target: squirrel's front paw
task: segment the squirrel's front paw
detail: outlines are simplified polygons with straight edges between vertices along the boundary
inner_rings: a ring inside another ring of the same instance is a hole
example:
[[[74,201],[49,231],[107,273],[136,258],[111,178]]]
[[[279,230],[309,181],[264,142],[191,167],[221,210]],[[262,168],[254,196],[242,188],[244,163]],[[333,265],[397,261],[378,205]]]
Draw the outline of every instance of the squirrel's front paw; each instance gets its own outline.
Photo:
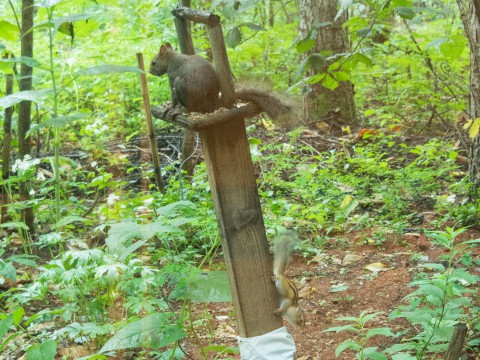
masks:
[[[280,310],[281,309],[275,309],[274,311],[274,315],[275,314],[279,315],[281,313]]]

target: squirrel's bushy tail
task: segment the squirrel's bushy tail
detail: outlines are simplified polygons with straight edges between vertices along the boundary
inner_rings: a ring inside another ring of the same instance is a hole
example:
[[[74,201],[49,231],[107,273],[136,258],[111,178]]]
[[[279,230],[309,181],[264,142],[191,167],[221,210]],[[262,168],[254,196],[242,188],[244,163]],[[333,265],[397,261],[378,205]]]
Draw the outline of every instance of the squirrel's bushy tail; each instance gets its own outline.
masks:
[[[294,102],[289,98],[281,94],[270,89],[263,84],[240,84],[236,86],[235,90],[237,98],[243,101],[254,103],[273,120],[279,120],[286,123],[288,119],[294,117]]]
[[[288,261],[292,252],[293,252],[298,241],[297,235],[291,231],[284,231],[279,234],[276,238],[273,245],[274,263],[273,269],[274,275],[282,275],[286,269]]]

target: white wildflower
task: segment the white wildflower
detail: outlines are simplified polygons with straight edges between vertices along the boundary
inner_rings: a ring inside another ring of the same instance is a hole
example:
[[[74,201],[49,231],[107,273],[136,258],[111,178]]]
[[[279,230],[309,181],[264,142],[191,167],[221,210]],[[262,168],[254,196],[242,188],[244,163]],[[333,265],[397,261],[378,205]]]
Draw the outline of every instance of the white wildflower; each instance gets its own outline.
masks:
[[[110,206],[115,204],[120,198],[119,196],[113,193],[109,194],[109,195],[107,199],[107,204]]]
[[[29,194],[30,196],[34,196],[36,192],[34,191],[36,190],[32,189],[29,191]]]
[[[90,165],[91,165],[92,168],[96,168],[97,166],[97,162],[96,161],[92,161]]]
[[[25,171],[36,165],[40,164],[40,159],[32,159],[32,157],[28,154],[26,154],[23,160],[17,159],[16,159],[14,164],[12,166],[12,172],[23,171]]]
[[[42,171],[39,171],[36,176],[36,179],[39,181],[44,181],[46,179],[45,176]]]

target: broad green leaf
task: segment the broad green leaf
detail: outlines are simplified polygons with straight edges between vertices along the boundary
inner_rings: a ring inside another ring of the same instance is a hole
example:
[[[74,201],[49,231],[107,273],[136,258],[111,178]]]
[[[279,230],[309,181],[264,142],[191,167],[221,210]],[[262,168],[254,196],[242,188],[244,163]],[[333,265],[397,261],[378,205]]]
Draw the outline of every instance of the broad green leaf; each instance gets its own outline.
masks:
[[[163,314],[154,314],[137,321],[128,324],[117,332],[100,350],[99,353],[104,353],[111,351],[134,348],[160,348],[168,345],[176,341],[185,337],[185,333],[180,327],[172,325],[164,325],[166,318]]]
[[[398,354],[392,355],[392,360],[417,360],[417,357],[411,355],[407,353],[400,353]]]
[[[315,54],[311,54],[308,58],[308,64],[311,69],[315,70],[320,71],[326,66],[327,62],[325,56],[319,53],[313,53]]]
[[[52,89],[41,89],[39,90],[35,90],[23,91],[19,92],[0,98],[0,107],[7,108],[17,104],[23,101],[32,101],[38,103],[40,103],[46,95],[52,93]]]
[[[336,333],[345,331],[349,331],[356,332],[357,330],[354,325],[350,324],[348,325],[340,326],[336,327],[332,327],[325,330],[322,332],[336,332]],[[336,320],[338,320],[337,318]]]
[[[34,345],[28,348],[26,354],[26,360],[54,360],[57,348],[57,343],[53,340],[48,340],[38,344]]]
[[[82,217],[76,216],[68,216],[59,220],[56,224],[56,228],[60,228],[71,223],[76,222],[85,222],[89,220],[87,219]]]
[[[338,86],[338,81],[335,80],[330,74],[326,74],[325,78],[323,79],[322,84],[325,88],[332,90],[335,90]]]
[[[344,351],[350,349],[355,351],[359,351],[361,348],[359,344],[352,340],[346,340],[338,345],[336,348],[335,352],[335,356],[338,357]]]
[[[4,261],[0,262],[0,275],[1,275],[13,281],[17,280],[16,279],[16,268],[9,262],[2,262]]]
[[[2,59],[0,60],[1,62],[10,63],[23,63],[31,67],[40,67],[41,65],[41,63],[35,59],[30,57],[24,56],[19,57],[6,59]]]
[[[27,137],[34,133],[34,132],[49,126],[52,126],[56,128],[61,128],[70,123],[75,121],[86,117],[86,115],[84,114],[71,114],[73,115],[61,116],[57,117],[46,120],[39,124],[35,124],[31,126],[27,133],[26,132]]]
[[[121,259],[123,259],[143,245],[157,234],[170,233],[180,231],[179,228],[171,225],[159,223],[139,224],[135,222],[120,222],[122,223],[111,224],[106,241],[107,247],[113,252],[119,255]]]
[[[232,48],[234,48],[239,45],[242,41],[242,35],[238,27],[234,26],[228,33],[225,40],[227,45]]]
[[[52,21],[54,25],[54,30],[57,31],[60,27],[61,25],[65,23],[69,23],[82,20],[86,20],[90,18],[92,16],[88,14],[75,14],[77,15],[73,15],[62,17],[52,19]]]
[[[445,267],[442,264],[438,263],[427,263],[423,264],[420,264],[419,267],[424,268],[431,270],[437,270],[441,272],[443,272],[445,271]]]
[[[0,38],[2,38],[9,41],[14,41],[18,39],[19,37],[20,32],[19,27],[5,20],[0,20]]]
[[[354,197],[350,195],[346,195],[342,202],[340,206],[340,208],[345,216],[348,217],[355,209],[358,206],[359,202]]]
[[[474,138],[478,135],[480,128],[480,118],[476,118],[472,123],[469,130],[469,134],[470,138]]]
[[[457,60],[461,55],[468,45],[465,36],[461,35],[453,35],[445,41],[439,46],[440,50],[447,59],[447,60],[451,62]]]
[[[3,338],[9,330],[10,328],[14,323],[14,315],[15,314],[11,313],[9,315],[0,321],[0,340],[4,339]]]
[[[14,325],[16,326],[20,323],[22,319],[25,314],[25,311],[23,307],[20,307],[15,310],[14,310],[12,314],[13,314],[14,318]],[[1,340],[1,335],[0,338]]]
[[[36,1],[34,5],[34,6],[48,8],[52,7],[62,2],[64,0],[45,0],[41,1]]]
[[[212,346],[207,346],[202,349],[205,351],[213,351],[219,354],[239,354],[240,352],[239,348],[235,347],[231,347],[223,345],[210,345]]]
[[[39,257],[34,255],[25,254],[21,254],[19,255],[13,255],[8,258],[9,261],[18,263],[19,264],[35,267],[37,267],[38,266],[34,260],[39,259]]]
[[[230,287],[228,277],[226,271],[208,271],[210,272],[195,273],[193,278],[188,280],[188,287],[187,291],[189,299],[194,301],[207,303],[210,302],[231,302],[232,300]]]
[[[100,66],[95,66],[78,70],[75,74],[77,76],[94,75],[98,75],[116,73],[126,73],[130,72],[139,73],[143,73],[138,67],[134,66],[110,65],[98,65]]]
[[[295,48],[298,53],[302,54],[307,52],[313,48],[316,42],[316,40],[315,39],[307,38],[299,41],[295,44]]]
[[[334,77],[337,81],[349,81],[350,79],[351,78],[349,73],[342,71],[337,71],[333,73]]]
[[[370,348],[365,348],[363,349],[363,353],[365,357],[365,359],[380,360],[387,360],[388,358],[387,356],[377,351],[378,347],[368,347]]]
[[[242,25],[247,27],[252,30],[257,31],[266,31],[266,28],[261,25],[255,24],[250,22],[246,22],[242,24]]]
[[[11,228],[16,229],[20,228],[24,230],[29,230],[28,226],[23,222],[9,222],[1,224],[0,223],[0,228]]]
[[[373,336],[380,335],[391,337],[396,337],[396,335],[392,332],[390,328],[372,328],[367,331],[366,337],[367,339]]]
[[[401,17],[402,19],[409,20],[413,19],[414,15],[415,17],[415,12],[413,8],[409,7],[401,6],[399,6],[394,9],[395,13]]]

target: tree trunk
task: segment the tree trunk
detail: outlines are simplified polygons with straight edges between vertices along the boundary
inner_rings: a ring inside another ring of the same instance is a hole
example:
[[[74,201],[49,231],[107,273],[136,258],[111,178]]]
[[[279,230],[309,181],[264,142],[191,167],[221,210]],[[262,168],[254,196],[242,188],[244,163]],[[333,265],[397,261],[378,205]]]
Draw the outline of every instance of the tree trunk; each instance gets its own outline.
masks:
[[[480,118],[480,17],[480,0],[457,0],[465,30],[466,35],[469,41],[470,47],[470,85],[469,112],[471,119],[475,119]],[[477,191],[479,186],[480,168],[480,136],[477,136],[472,142],[469,157],[469,173],[471,184],[471,200],[477,199]]]
[[[308,37],[313,30],[317,32],[315,45],[307,55],[329,51],[332,55],[350,52],[350,45],[347,34],[342,25],[347,19],[347,11],[336,20],[338,0],[297,0],[297,4],[300,17],[300,23],[299,28],[303,38]],[[353,84],[347,81],[341,81],[336,89],[330,90],[322,86],[320,82],[312,85],[310,91],[304,98],[305,106],[305,123],[313,123],[322,120],[332,125],[340,126],[344,124],[353,124],[355,119],[354,92]],[[319,72],[309,68],[307,75],[310,76]],[[327,69],[328,63],[321,72]]]
[[[33,31],[27,32],[33,27],[34,9],[34,0],[22,0],[22,13],[21,46],[21,56],[33,57]],[[31,109],[31,101],[24,101],[19,103],[18,112],[18,126],[19,158],[23,159],[26,154],[30,154],[31,150],[30,138],[26,138],[26,132],[30,129]],[[19,91],[32,90],[32,68],[23,63],[21,65],[21,77],[19,85]],[[23,220],[30,230],[30,235],[34,234],[34,219],[33,208],[28,208],[23,210],[22,214]],[[20,182],[19,187],[20,197],[21,201],[26,201],[29,195],[26,183]]]

